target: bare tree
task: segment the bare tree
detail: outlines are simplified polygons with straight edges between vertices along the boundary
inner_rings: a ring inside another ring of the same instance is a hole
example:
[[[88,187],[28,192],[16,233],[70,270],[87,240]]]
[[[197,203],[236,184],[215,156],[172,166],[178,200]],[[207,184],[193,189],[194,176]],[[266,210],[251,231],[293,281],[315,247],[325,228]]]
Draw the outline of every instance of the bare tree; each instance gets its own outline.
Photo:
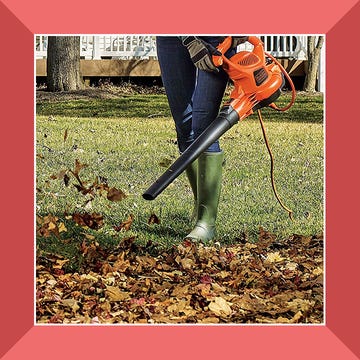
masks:
[[[305,78],[304,87],[304,91],[311,92],[316,92],[316,84],[318,73],[320,58],[321,51],[324,41],[324,36],[308,36],[307,52],[308,58],[308,70]]]
[[[48,39],[47,62],[47,85],[48,91],[54,92],[59,91],[65,91],[82,89],[84,87],[80,71],[80,36],[49,36]]]

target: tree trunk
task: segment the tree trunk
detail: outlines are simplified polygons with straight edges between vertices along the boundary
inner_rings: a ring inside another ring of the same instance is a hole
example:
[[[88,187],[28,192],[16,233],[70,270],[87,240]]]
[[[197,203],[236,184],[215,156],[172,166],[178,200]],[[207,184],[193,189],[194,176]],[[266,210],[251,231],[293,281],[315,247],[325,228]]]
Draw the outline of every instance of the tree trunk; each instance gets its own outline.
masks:
[[[304,91],[311,92],[316,92],[316,84],[319,66],[321,50],[324,42],[324,36],[319,36],[315,45],[316,40],[317,36],[308,36],[308,44],[307,48],[308,60],[308,70],[305,78],[304,87]]]
[[[84,87],[80,72],[80,37],[76,36],[49,36],[48,39],[47,64],[47,89],[51,92],[76,90],[81,89]]]

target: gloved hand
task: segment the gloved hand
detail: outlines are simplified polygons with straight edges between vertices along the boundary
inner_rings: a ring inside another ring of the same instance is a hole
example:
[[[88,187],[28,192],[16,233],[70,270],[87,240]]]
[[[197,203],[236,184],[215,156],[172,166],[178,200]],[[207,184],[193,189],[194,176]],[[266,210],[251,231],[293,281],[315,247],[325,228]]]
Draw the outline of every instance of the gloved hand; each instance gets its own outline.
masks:
[[[195,36],[187,36],[182,38],[182,42],[189,52],[191,59],[196,67],[202,70],[210,72],[219,72],[219,70],[214,64],[212,60],[212,55],[219,54],[216,48]]]

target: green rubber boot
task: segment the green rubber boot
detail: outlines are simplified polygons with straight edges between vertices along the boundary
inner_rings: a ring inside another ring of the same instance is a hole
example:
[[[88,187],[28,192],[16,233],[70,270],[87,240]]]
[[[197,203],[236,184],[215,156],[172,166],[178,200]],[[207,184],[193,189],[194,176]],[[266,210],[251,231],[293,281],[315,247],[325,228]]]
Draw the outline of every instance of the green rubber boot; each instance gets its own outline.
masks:
[[[197,204],[197,220],[194,229],[185,238],[195,241],[200,241],[207,242],[215,237],[216,229],[215,225],[217,214],[221,187],[222,169],[224,155],[223,152],[204,152],[198,159]]]
[[[192,221],[196,220],[197,212],[197,189],[198,169],[198,160],[196,160],[190,164],[186,169],[185,171],[191,187],[194,197],[194,208],[191,217],[191,221]]]

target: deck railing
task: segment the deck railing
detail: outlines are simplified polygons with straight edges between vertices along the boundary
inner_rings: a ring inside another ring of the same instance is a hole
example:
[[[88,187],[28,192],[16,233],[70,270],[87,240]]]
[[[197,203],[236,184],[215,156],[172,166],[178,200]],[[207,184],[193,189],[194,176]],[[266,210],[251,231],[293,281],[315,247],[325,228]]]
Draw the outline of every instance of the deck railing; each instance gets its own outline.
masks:
[[[142,59],[156,58],[156,37],[151,35],[98,35],[92,36],[86,35],[80,37],[81,45],[81,57],[85,59],[122,59],[126,60],[135,58]],[[275,57],[302,60],[306,60],[307,37],[298,35],[258,35],[264,43],[265,50]],[[46,58],[47,54],[47,36],[37,34],[36,39],[35,50],[37,59]],[[240,49],[251,49],[251,44],[248,43],[240,45]]]
[[[137,59],[157,59],[156,46],[156,36],[152,35],[83,35],[80,37],[81,45],[81,58],[93,60],[108,59],[118,59],[122,60]],[[261,38],[264,43],[265,51],[277,58],[283,58],[293,60],[307,60],[307,35],[264,35],[254,34]],[[47,56],[47,36],[43,35],[36,35],[35,40],[35,53],[36,59],[45,59]],[[325,45],[321,54],[319,68],[319,91],[325,91]],[[252,45],[247,42],[240,45],[238,50],[252,50]]]

